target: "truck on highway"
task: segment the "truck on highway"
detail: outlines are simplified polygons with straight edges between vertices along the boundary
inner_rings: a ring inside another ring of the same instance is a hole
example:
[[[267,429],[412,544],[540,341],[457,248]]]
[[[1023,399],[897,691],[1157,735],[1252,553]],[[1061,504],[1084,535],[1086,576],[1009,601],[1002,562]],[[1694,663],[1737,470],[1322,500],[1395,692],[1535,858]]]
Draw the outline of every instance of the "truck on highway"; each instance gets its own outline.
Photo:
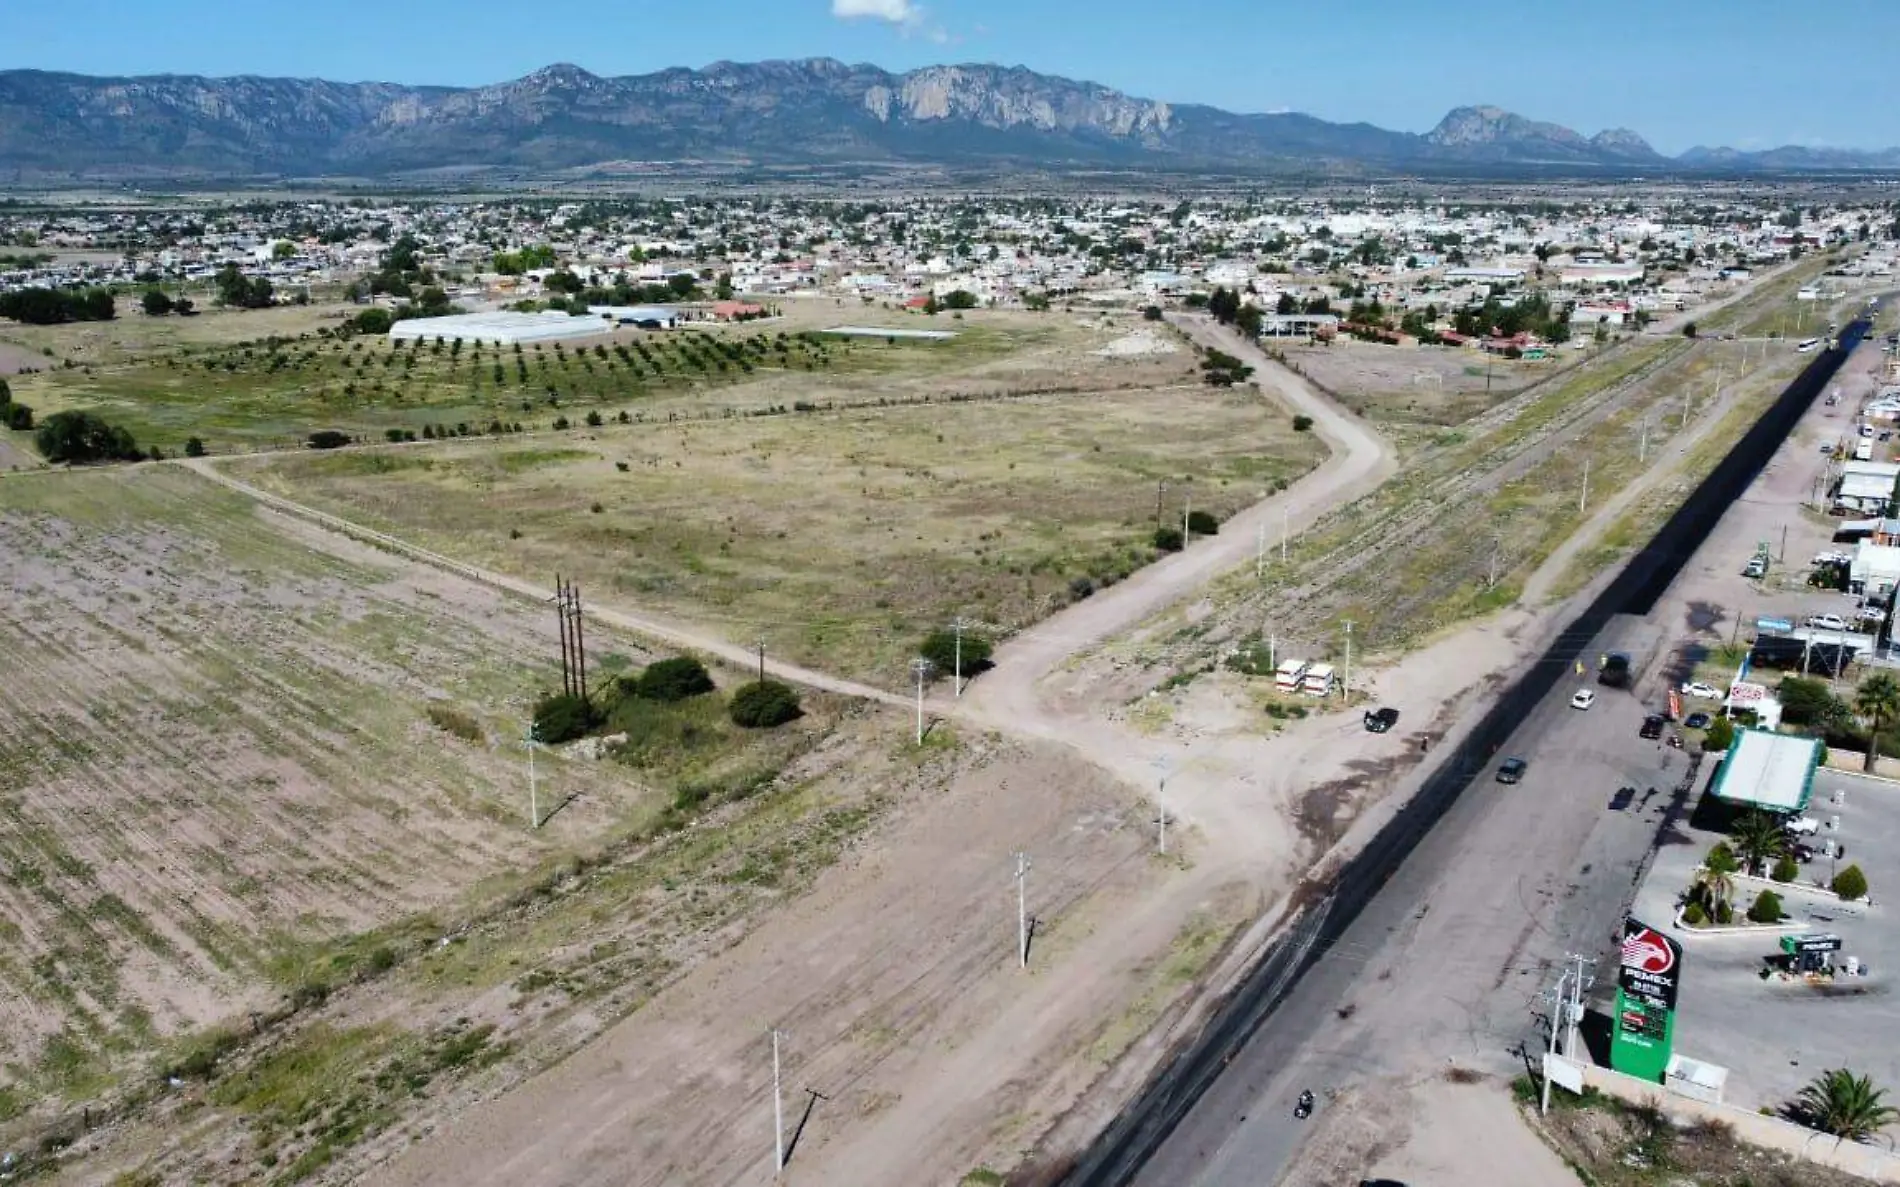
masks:
[[[1609,652],[1603,657],[1599,666],[1598,679],[1600,684],[1614,688],[1626,688],[1630,683],[1632,671],[1631,657],[1625,652]]]

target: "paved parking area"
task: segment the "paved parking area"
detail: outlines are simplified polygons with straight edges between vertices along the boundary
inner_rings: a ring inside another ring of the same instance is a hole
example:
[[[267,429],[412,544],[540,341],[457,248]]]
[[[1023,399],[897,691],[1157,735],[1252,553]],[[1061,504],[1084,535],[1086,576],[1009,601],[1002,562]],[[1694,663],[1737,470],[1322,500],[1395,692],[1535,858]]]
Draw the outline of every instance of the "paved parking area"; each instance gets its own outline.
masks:
[[[1858,864],[1870,880],[1872,906],[1843,906],[1826,891],[1776,887],[1790,918],[1780,932],[1728,935],[1688,934],[1672,925],[1676,906],[1702,856],[1723,836],[1683,819],[1668,831],[1638,894],[1633,912],[1652,926],[1667,928],[1685,947],[1675,1034],[1677,1052],[1729,1068],[1727,1102],[1748,1109],[1785,1103],[1818,1072],[1841,1065],[1872,1076],[1879,1085],[1900,1086],[1900,993],[1900,913],[1886,905],[1887,893],[1900,885],[1900,784],[1825,769],[1817,774],[1809,812],[1824,824],[1813,845],[1818,855],[1803,868],[1803,881],[1828,883],[1836,865]],[[1766,958],[1778,954],[1778,934],[1835,933],[1845,942],[1835,961],[1857,956],[1869,973],[1859,978],[1840,977],[1828,987],[1759,977]],[[1738,879],[1735,902],[1744,911],[1763,883]],[[1838,864],[1820,855],[1820,841],[1831,836],[1845,848]],[[1706,762],[1698,779],[1698,793],[1706,786],[1712,766]],[[1605,969],[1604,984],[1614,983],[1613,969]]]

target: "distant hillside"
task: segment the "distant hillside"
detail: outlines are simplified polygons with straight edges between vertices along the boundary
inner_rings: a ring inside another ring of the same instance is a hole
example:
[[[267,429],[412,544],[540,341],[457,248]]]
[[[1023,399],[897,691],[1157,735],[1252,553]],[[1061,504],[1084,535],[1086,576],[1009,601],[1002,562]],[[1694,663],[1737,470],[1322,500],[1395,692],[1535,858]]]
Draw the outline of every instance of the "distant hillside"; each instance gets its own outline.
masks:
[[[1424,136],[1288,113],[1246,114],[1135,98],[1102,86],[992,65],[936,66],[896,75],[871,66],[816,59],[671,69],[646,75],[604,79],[572,65],[555,65],[514,81],[468,89],[262,78],[170,76],[106,78],[25,70],[0,72],[0,177],[388,176],[446,169],[572,170],[644,162],[823,164],[887,162],[1297,170],[1556,168],[1577,171],[1641,168],[1810,169],[1900,168],[1900,150],[1871,153],[1794,149],[1752,154],[1702,148],[1671,161],[1627,129],[1589,136],[1491,107],[1460,107]]]

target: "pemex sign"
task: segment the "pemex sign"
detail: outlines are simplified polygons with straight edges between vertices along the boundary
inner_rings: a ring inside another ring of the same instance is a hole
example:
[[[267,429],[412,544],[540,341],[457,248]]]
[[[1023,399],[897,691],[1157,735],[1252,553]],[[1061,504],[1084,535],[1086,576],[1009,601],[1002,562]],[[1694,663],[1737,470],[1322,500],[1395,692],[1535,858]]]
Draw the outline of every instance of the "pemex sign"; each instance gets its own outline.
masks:
[[[1620,955],[1615,1021],[1611,1047],[1611,1065],[1617,1071],[1657,1083],[1662,1083],[1672,1051],[1673,1017],[1676,1005],[1682,952],[1681,944],[1632,917],[1625,917]]]

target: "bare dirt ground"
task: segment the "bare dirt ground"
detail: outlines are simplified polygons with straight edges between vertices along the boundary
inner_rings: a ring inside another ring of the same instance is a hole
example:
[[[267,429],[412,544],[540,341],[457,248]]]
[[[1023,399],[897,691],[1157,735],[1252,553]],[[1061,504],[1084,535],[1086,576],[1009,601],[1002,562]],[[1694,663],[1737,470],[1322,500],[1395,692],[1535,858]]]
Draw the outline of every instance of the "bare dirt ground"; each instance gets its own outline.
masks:
[[[48,365],[48,361],[44,355],[21,346],[0,341],[0,376],[16,375],[26,371],[38,370]]]
[[[1526,1123],[1506,1087],[1493,1079],[1459,1082],[1435,1078],[1409,1085],[1379,1084],[1341,1094],[1321,1104],[1307,1145],[1315,1154],[1281,1182],[1283,1187],[1328,1187],[1370,1179],[1386,1179],[1423,1186],[1462,1184],[1472,1187],[1574,1187],[1578,1178]]]
[[[1555,358],[1532,361],[1487,358],[1474,350],[1439,346],[1396,346],[1343,339],[1328,345],[1308,345],[1293,339],[1284,347],[1273,344],[1290,367],[1331,393],[1354,412],[1381,423],[1450,425],[1469,419],[1582,356],[1560,347]]]

